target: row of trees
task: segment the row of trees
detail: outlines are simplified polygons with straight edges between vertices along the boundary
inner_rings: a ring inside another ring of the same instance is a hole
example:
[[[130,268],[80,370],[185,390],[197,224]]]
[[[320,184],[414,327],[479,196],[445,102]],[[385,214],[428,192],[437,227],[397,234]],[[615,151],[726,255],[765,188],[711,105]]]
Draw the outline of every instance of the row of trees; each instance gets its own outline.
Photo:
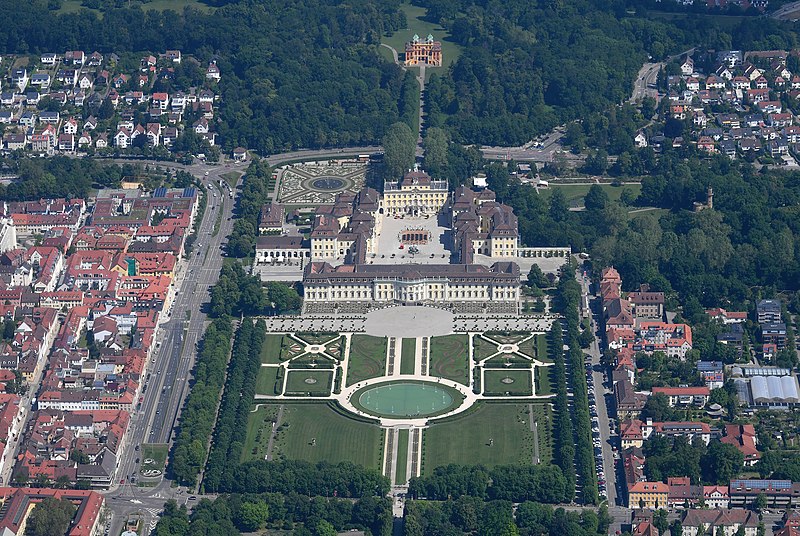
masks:
[[[574,432],[575,456],[575,465],[581,490],[581,499],[584,504],[596,504],[599,499],[591,435],[591,421],[589,412],[588,389],[584,368],[584,355],[580,348],[581,335],[579,328],[579,305],[581,298],[581,289],[575,277],[575,264],[571,263],[562,269],[561,275],[554,299],[554,306],[564,316],[566,325],[566,342],[569,347],[563,358],[570,370],[569,381],[572,393],[572,417]]]
[[[285,494],[294,493],[309,496],[315,496],[322,492],[327,496],[336,496],[346,498],[355,498],[375,495],[381,497],[387,494],[390,487],[388,479],[375,470],[366,468],[350,462],[332,464],[325,462],[314,464],[305,461],[295,460],[280,461],[252,460],[240,464],[233,468],[228,468],[229,473],[222,482],[221,491],[229,493],[265,493],[269,492]]]
[[[195,486],[198,475],[205,463],[208,452],[208,444],[214,427],[217,405],[224,382],[230,344],[233,334],[231,319],[226,317],[214,320],[206,330],[197,358],[192,388],[186,400],[172,452],[171,471],[176,481],[183,485]]]
[[[480,465],[472,466],[450,464],[436,468],[431,476],[413,477],[409,483],[409,496],[417,498],[422,497],[432,500],[443,500],[465,496],[487,499],[520,502],[528,500],[553,504],[571,501],[572,491],[568,487],[567,480],[559,467],[551,465],[523,466],[496,466],[490,469]]]
[[[155,531],[155,536],[187,536],[191,534],[213,534],[217,536],[237,536],[241,533],[249,533],[268,528],[277,530],[290,531],[293,536],[335,536],[337,532],[352,529],[369,530],[373,536],[387,536],[391,534],[392,520],[391,502],[388,498],[369,496],[354,500],[323,497],[308,497],[294,493],[284,494],[267,493],[263,494],[241,494],[223,495],[212,501],[203,499],[195,506],[190,517],[183,505],[178,507],[174,500],[167,502]]]
[[[563,509],[530,501],[521,502],[515,509],[510,501],[499,500],[484,502],[478,498],[467,496],[462,496],[441,502],[419,501],[407,502],[405,516],[405,536],[418,536],[434,534],[444,536],[461,536],[466,533],[487,536],[591,536],[607,534],[612,520],[605,506],[601,507],[597,513],[591,510],[568,512]]]
[[[245,175],[241,193],[238,197],[237,218],[234,223],[233,228],[226,247],[226,252],[229,256],[240,258],[253,256],[256,239],[259,234],[258,227],[258,220],[261,209],[265,203],[269,202],[270,196],[270,182],[272,170],[265,160],[254,159],[250,164]]]
[[[244,438],[242,432],[247,429],[247,424],[255,393],[256,380],[260,366],[260,352],[265,338],[266,326],[262,319],[255,324],[249,319],[244,319],[240,325],[233,347],[223,394],[214,430],[211,450],[203,477],[202,485],[206,491],[213,492],[217,491],[223,478],[230,473],[227,469],[238,464],[242,453]]]
[[[561,469],[568,483],[569,498],[570,502],[574,499],[576,482],[575,461],[575,447],[573,425],[570,413],[565,362],[563,348],[563,335],[560,323],[554,322],[547,336],[548,352],[553,360],[552,380],[555,386],[555,396],[553,400],[554,461]]]

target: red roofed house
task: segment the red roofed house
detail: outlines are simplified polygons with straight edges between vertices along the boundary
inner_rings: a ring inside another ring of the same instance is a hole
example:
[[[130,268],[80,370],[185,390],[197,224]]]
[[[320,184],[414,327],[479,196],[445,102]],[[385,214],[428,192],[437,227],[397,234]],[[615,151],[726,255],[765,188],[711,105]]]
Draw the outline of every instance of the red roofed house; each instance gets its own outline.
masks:
[[[762,457],[756,447],[757,439],[755,430],[752,424],[739,425],[733,424],[727,424],[724,430],[725,435],[720,440],[721,442],[733,445],[744,455],[744,464],[747,466],[752,466]]]

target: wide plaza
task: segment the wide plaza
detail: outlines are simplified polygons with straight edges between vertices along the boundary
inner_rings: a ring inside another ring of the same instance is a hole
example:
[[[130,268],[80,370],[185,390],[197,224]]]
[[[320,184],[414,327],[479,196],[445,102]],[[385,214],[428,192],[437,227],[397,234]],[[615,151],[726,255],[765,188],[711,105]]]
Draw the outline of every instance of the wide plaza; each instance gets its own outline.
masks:
[[[474,463],[540,463],[550,457],[550,374],[552,361],[546,335],[555,317],[543,316],[523,325],[537,329],[503,329],[484,318],[469,327],[487,326],[482,330],[456,331],[461,320],[449,311],[432,307],[389,307],[368,313],[357,319],[299,317],[285,326],[295,328],[278,331],[274,319],[262,350],[254,407],[247,432],[245,456],[279,459],[350,461],[380,469],[396,484],[404,485],[409,478],[430,472],[435,466],[467,460],[474,454]],[[453,436],[463,435],[464,441],[451,446]],[[477,445],[477,435],[487,435]],[[350,438],[361,438],[356,446]]]

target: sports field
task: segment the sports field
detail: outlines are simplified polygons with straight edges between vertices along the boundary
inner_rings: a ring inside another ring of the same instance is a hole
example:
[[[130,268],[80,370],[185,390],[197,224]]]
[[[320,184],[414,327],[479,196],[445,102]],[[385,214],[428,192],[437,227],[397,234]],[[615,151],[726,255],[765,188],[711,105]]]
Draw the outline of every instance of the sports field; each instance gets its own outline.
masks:
[[[470,465],[481,464],[490,467],[497,465],[528,464],[533,463],[533,434],[530,428],[528,404],[484,403],[462,416],[440,423],[435,423],[423,431],[423,471],[425,475],[431,474],[436,467],[453,463]]]
[[[276,448],[280,458],[306,460],[314,463],[322,461],[333,463],[348,461],[370,468],[378,469],[380,464],[382,431],[378,426],[362,422],[343,416],[324,403],[298,403],[285,405],[283,417],[280,423]]]
[[[333,372],[329,370],[289,370],[287,374],[285,394],[307,394],[310,396],[326,396],[330,394],[332,385]]]
[[[366,379],[383,376],[385,374],[386,364],[387,340],[385,337],[377,337],[361,334],[354,334],[351,339],[350,346],[350,351],[348,360],[347,383],[347,387]]]
[[[279,367],[271,366],[262,366],[259,370],[256,382],[256,394],[269,395],[280,394],[282,386],[282,381],[280,386],[276,386]]]
[[[413,374],[415,370],[415,361],[416,339],[412,338],[403,338],[402,341],[401,355],[400,374]]]
[[[503,370],[486,370],[484,374],[484,393],[488,395],[511,396],[528,396],[532,394],[532,381],[530,369],[507,369]]]
[[[454,334],[438,337],[432,337],[430,341],[430,352],[429,375],[436,377],[443,377],[469,386],[469,366],[468,335]]]

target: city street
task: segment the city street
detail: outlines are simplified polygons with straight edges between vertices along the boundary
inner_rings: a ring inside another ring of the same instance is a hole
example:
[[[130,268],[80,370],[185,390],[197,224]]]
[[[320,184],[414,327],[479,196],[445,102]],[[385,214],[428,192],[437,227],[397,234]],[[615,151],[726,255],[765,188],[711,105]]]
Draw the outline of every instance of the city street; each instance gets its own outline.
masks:
[[[591,356],[593,380],[595,390],[597,410],[602,448],[603,463],[607,484],[608,507],[624,505],[624,499],[617,495],[615,463],[613,455],[612,444],[616,445],[619,436],[611,435],[610,426],[610,421],[613,417],[609,412],[610,406],[607,402],[608,398],[604,395],[605,387],[602,370],[600,366],[601,355],[599,347],[599,334],[597,320],[595,313],[591,311],[591,330],[595,335],[595,339],[587,351]],[[585,276],[578,276],[582,289],[582,299],[590,301],[596,297],[590,292],[590,274]]]

